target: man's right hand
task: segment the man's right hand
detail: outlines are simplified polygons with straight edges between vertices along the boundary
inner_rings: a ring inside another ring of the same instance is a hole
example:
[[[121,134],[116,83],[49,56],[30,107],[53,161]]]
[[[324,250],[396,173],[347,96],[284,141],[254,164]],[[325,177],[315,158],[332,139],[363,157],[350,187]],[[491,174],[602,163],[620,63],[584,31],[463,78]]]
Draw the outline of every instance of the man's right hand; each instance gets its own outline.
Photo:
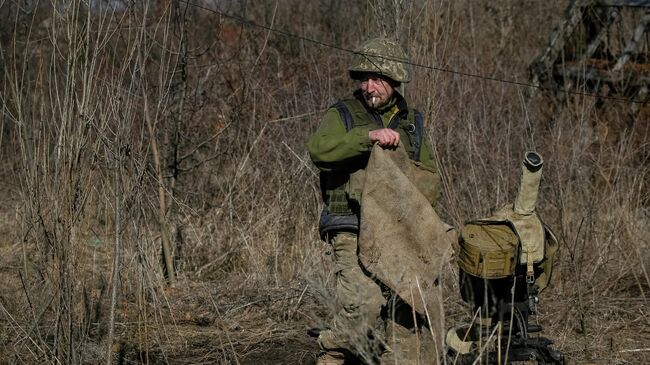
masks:
[[[377,142],[381,146],[399,146],[400,137],[399,133],[392,129],[388,128],[381,129],[373,130],[369,132],[369,138],[372,143]]]

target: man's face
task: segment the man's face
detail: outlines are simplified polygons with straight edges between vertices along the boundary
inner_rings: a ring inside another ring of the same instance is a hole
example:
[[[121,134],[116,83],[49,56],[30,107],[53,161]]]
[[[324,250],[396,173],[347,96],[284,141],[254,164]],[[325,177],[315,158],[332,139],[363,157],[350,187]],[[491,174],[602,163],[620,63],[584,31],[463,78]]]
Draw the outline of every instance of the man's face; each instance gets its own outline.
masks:
[[[390,81],[386,78],[379,75],[369,73],[371,74],[364,74],[360,79],[360,87],[363,92],[364,98],[368,106],[374,109],[380,108],[387,104],[391,99],[394,93],[394,89]]]

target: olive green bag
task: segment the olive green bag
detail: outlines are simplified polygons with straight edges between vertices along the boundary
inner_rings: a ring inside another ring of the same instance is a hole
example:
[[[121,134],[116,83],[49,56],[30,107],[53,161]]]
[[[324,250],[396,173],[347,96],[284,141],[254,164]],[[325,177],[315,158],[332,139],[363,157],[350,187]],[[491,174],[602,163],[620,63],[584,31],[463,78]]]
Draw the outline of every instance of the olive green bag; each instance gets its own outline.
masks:
[[[468,223],[461,229],[460,244],[461,249],[458,258],[460,268],[465,272],[471,275],[488,279],[504,278],[512,275],[518,260],[518,238],[507,224],[492,224]]]
[[[527,265],[536,266],[535,285],[539,291],[547,287],[551,277],[553,266],[553,260],[558,247],[558,242],[549,227],[542,223],[535,214],[528,217],[537,222],[542,229],[541,243],[542,251],[526,253],[521,240],[532,236],[521,225],[517,226],[509,219],[495,217],[469,222],[462,228],[459,239],[460,249],[458,256],[459,267],[468,274],[487,279],[495,279],[508,277],[514,275],[517,265]],[[510,217],[516,221],[515,217]]]

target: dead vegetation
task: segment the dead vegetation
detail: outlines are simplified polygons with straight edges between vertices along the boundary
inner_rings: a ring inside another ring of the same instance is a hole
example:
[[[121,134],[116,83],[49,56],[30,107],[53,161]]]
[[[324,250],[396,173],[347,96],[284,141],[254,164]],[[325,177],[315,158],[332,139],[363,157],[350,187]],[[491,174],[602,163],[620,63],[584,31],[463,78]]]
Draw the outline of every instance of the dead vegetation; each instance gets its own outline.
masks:
[[[1,139],[2,167],[0,239],[0,358],[2,363],[119,363],[310,364],[318,351],[306,329],[325,323],[335,306],[329,298],[332,280],[327,248],[319,241],[316,226],[320,203],[317,174],[306,152],[305,139],[317,126],[324,109],[354,88],[345,71],[349,53],[305,40],[310,38],[349,50],[362,40],[382,33],[399,37],[416,63],[490,77],[526,82],[526,69],[566,5],[564,1],[383,1],[350,3],[343,1],[220,2],[196,1],[127,2],[121,1],[0,2]],[[424,112],[445,183],[439,213],[456,227],[514,199],[522,151],[536,148],[546,159],[539,212],[561,240],[558,264],[551,286],[542,296],[540,323],[571,363],[640,364],[650,360],[650,320],[648,310],[650,139],[647,107],[626,131],[625,106],[597,107],[597,98],[572,95],[553,125],[548,124],[552,100],[542,93],[529,100],[520,86],[416,66],[413,80],[403,90],[411,102]],[[445,283],[446,327],[471,317],[459,298],[455,266],[449,263]],[[240,17],[265,25],[267,30],[241,21]],[[162,245],[172,251],[165,262]],[[237,17],[221,16],[215,9]],[[169,285],[171,271],[176,285]]]

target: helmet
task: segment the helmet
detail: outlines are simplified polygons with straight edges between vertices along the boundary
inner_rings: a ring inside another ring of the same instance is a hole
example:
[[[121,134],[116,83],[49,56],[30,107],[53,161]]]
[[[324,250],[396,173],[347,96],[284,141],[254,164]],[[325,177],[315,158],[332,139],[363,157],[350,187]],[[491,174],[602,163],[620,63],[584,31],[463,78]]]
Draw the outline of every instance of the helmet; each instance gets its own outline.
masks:
[[[385,76],[397,82],[405,83],[410,81],[410,74],[407,62],[408,58],[406,54],[396,41],[384,38],[375,38],[365,42],[354,51],[349,69],[350,77],[357,80],[359,73],[374,73]]]

